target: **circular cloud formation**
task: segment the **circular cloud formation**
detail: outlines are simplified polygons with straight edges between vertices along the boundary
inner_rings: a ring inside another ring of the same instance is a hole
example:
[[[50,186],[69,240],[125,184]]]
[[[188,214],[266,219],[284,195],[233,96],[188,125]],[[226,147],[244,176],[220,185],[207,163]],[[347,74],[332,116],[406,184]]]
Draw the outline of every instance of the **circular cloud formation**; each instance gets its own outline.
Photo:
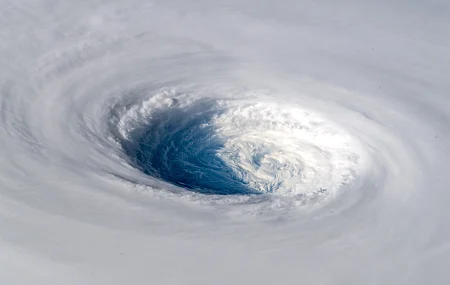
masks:
[[[204,194],[231,195],[235,194],[269,194],[287,196],[318,195],[328,192],[335,193],[341,187],[352,182],[362,167],[361,145],[341,129],[311,112],[285,104],[261,102],[257,96],[250,96],[245,93],[237,94],[241,99],[232,98],[229,94],[226,99],[223,94],[211,94],[212,97],[196,97],[195,92],[189,93],[166,88],[153,93],[150,98],[130,107],[115,117],[113,124],[117,124],[118,139],[124,151],[132,162],[144,173],[192,191]],[[257,94],[257,90],[246,93]]]
[[[117,49],[118,42],[89,43],[42,56],[36,68],[32,85],[19,86],[4,93],[4,105],[15,109],[4,113],[6,127],[12,132],[18,131],[29,136],[10,142],[22,152],[40,153],[43,160],[59,161],[59,171],[68,172],[62,177],[110,176],[143,189],[148,194],[177,200],[187,198],[195,204],[228,205],[223,210],[252,216],[277,217],[295,209],[300,209],[329,214],[329,209],[336,213],[360,203],[376,193],[396,193],[392,189],[420,182],[420,153],[400,131],[408,123],[408,119],[393,127],[389,123],[397,122],[395,104],[382,98],[373,98],[316,80],[280,81],[273,73],[243,67],[232,76],[231,58],[194,42],[185,43],[184,48],[191,51],[179,51],[177,42],[171,42],[174,48],[146,52],[137,44],[144,40],[139,37],[124,41],[125,48]],[[41,168],[31,165],[41,162],[34,160],[23,165],[38,181],[42,179]],[[385,115],[378,120],[370,115],[381,111]],[[396,178],[401,173],[411,178],[407,180]],[[35,93],[34,99],[29,99],[27,89]],[[273,210],[281,212],[274,216]]]
[[[83,4],[39,0],[19,5],[8,2],[0,6],[0,100],[0,252],[7,252],[7,259],[0,255],[0,284],[144,284],[212,284],[254,283],[271,285],[277,282],[319,284],[448,284],[449,228],[448,195],[449,176],[450,114],[448,73],[449,43],[442,28],[448,21],[426,7],[419,9],[394,3],[348,3],[343,10],[334,5],[304,1],[282,1],[276,5],[259,1],[172,1],[119,1]],[[420,11],[424,23],[417,24],[416,11]],[[394,17],[390,11],[403,11]]]

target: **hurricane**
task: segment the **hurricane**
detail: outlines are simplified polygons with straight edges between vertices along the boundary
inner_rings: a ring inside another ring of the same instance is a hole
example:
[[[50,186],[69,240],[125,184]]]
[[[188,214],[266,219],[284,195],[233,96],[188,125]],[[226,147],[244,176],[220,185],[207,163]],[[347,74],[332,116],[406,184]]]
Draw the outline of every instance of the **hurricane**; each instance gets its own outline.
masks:
[[[0,284],[393,284],[449,284],[450,244],[449,188],[450,132],[450,5],[445,1],[339,1],[196,1],[58,1],[40,0],[0,1]]]

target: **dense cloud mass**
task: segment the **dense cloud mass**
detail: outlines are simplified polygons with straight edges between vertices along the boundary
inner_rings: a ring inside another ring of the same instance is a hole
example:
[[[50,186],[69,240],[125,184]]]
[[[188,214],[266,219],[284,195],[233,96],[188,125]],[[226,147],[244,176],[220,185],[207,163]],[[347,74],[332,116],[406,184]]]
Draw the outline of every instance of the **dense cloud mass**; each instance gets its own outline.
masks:
[[[450,4],[443,0],[421,1],[318,1],[194,0],[114,1],[0,0],[0,284],[329,284],[436,284],[450,284],[450,27]]]

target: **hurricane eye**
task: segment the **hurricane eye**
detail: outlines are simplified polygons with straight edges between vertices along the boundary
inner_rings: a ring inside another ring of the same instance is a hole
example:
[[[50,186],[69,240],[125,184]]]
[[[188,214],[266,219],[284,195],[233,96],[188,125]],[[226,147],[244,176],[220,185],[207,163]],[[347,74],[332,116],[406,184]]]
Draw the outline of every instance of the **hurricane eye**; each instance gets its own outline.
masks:
[[[164,91],[156,94],[140,103],[138,108],[131,109],[123,114],[120,143],[131,164],[148,176],[177,186],[186,191],[209,195],[258,195],[303,196],[308,195],[325,196],[338,193],[343,186],[352,182],[361,170],[360,164],[361,156],[359,144],[337,126],[325,123],[319,115],[299,108],[294,108],[285,104],[247,100],[239,100],[203,98],[189,98],[188,93]]]

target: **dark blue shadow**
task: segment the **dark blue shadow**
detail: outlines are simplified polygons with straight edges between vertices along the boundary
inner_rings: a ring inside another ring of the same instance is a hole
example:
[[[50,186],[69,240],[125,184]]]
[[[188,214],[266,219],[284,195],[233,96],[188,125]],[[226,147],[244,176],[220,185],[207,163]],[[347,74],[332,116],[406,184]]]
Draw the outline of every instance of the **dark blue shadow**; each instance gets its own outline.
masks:
[[[206,100],[188,108],[172,107],[152,113],[152,118],[147,126],[131,135],[131,141],[124,142],[122,146],[129,157],[144,173],[198,193],[220,195],[239,195],[258,194],[236,176],[233,170],[228,166],[217,155],[218,151],[225,146],[217,132],[210,123],[213,116],[219,115],[220,111],[214,109],[214,101]]]

